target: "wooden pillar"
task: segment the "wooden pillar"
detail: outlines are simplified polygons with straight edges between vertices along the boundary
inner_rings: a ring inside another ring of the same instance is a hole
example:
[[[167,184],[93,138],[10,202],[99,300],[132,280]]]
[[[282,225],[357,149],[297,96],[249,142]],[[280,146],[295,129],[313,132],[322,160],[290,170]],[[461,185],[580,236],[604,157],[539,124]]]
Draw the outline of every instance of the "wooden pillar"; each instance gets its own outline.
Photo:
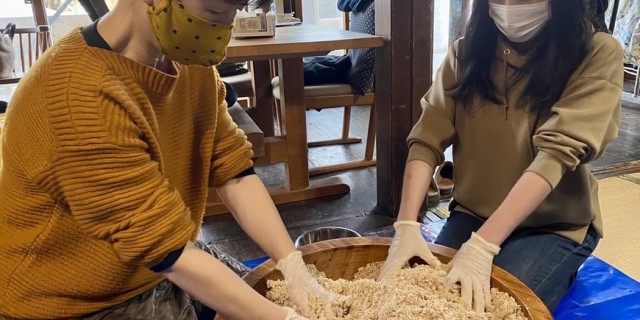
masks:
[[[294,12],[294,16],[298,18],[302,19],[302,0],[282,0],[283,2],[284,13],[289,13]]]
[[[433,37],[433,0],[376,0],[376,34],[385,38],[385,46],[376,51],[376,60],[375,107],[378,115],[377,120],[377,210],[391,216],[396,216],[399,207],[403,175],[408,152],[406,139],[411,129],[421,114],[420,100],[431,84],[432,72]]]

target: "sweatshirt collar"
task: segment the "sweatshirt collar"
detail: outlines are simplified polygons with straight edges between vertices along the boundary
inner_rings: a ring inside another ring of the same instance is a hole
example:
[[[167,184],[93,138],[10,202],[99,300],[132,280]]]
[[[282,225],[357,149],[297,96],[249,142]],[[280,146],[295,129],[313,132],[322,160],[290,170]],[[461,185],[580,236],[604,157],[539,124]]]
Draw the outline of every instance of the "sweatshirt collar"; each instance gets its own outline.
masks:
[[[513,67],[518,68],[522,67],[526,62],[526,56],[521,54],[516,50],[514,46],[503,40],[502,37],[499,37],[498,42],[496,55],[500,61],[504,61],[505,59],[508,64]]]

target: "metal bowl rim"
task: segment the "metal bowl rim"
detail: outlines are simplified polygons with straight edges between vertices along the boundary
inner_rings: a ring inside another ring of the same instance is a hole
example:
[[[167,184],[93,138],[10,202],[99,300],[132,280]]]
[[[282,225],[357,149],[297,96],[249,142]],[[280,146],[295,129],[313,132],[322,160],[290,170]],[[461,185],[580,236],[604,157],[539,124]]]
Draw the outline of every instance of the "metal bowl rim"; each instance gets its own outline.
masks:
[[[298,248],[301,246],[306,245],[301,243],[304,236],[313,232],[316,232],[324,230],[340,230],[347,231],[354,234],[355,235],[351,237],[363,237],[358,232],[349,228],[336,226],[337,227],[326,226],[328,227],[320,227],[309,230],[304,232],[296,238],[294,245]],[[332,240],[330,239],[325,239],[328,240]]]

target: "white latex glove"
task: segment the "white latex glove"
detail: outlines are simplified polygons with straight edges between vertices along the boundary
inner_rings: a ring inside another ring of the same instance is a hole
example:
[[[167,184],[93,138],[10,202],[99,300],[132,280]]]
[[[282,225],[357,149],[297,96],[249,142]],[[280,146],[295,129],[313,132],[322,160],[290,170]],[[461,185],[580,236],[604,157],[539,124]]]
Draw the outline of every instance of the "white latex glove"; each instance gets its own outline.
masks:
[[[291,300],[298,308],[303,315],[309,315],[311,310],[309,301],[310,297],[315,296],[321,300],[325,305],[329,315],[331,311],[331,303],[335,295],[327,290],[318,283],[317,279],[312,276],[308,270],[304,262],[300,251],[295,251],[279,261],[276,268],[281,271],[285,279],[285,285],[288,291]]]
[[[478,235],[474,232],[468,241],[464,243],[448,265],[450,269],[445,281],[446,290],[450,290],[455,283],[459,282],[461,286],[461,296],[464,303],[471,307],[473,300],[473,307],[476,312],[483,312],[491,309],[490,281],[493,258],[500,252],[500,247],[485,241],[482,237]]]
[[[308,319],[304,317],[297,314],[293,309],[286,307],[285,308],[287,311],[288,312],[286,318],[283,320],[308,320]]]
[[[420,230],[420,223],[413,221],[398,221],[394,223],[395,235],[391,245],[388,251],[388,256],[378,276],[378,280],[385,280],[401,269],[407,262],[407,261],[415,256],[419,257],[433,267],[438,267],[442,264],[431,252],[426,241],[423,237]]]

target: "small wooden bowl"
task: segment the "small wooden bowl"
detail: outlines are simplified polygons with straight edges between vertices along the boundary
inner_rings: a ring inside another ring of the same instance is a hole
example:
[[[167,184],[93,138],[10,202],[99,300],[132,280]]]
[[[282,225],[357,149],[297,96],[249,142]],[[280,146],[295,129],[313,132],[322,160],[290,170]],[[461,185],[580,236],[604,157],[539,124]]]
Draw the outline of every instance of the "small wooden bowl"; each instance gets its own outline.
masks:
[[[392,238],[378,237],[363,237],[359,238],[347,238],[323,241],[306,245],[300,248],[302,252],[304,261],[308,264],[314,264],[318,270],[323,271],[329,278],[336,279],[342,278],[351,280],[359,268],[371,263],[385,260]],[[553,319],[552,315],[540,299],[529,288],[516,278],[501,268],[493,265],[491,286],[511,295],[522,308],[523,312],[528,319],[534,320]],[[269,259],[244,276],[244,280],[258,292],[265,296],[267,291],[266,280],[282,280],[283,276],[275,267],[275,262]],[[441,262],[448,263],[456,251],[450,248],[430,243],[429,246],[434,255],[439,258]],[[425,263],[420,259],[416,259],[409,262]],[[222,316],[217,316],[216,320],[223,320]]]

